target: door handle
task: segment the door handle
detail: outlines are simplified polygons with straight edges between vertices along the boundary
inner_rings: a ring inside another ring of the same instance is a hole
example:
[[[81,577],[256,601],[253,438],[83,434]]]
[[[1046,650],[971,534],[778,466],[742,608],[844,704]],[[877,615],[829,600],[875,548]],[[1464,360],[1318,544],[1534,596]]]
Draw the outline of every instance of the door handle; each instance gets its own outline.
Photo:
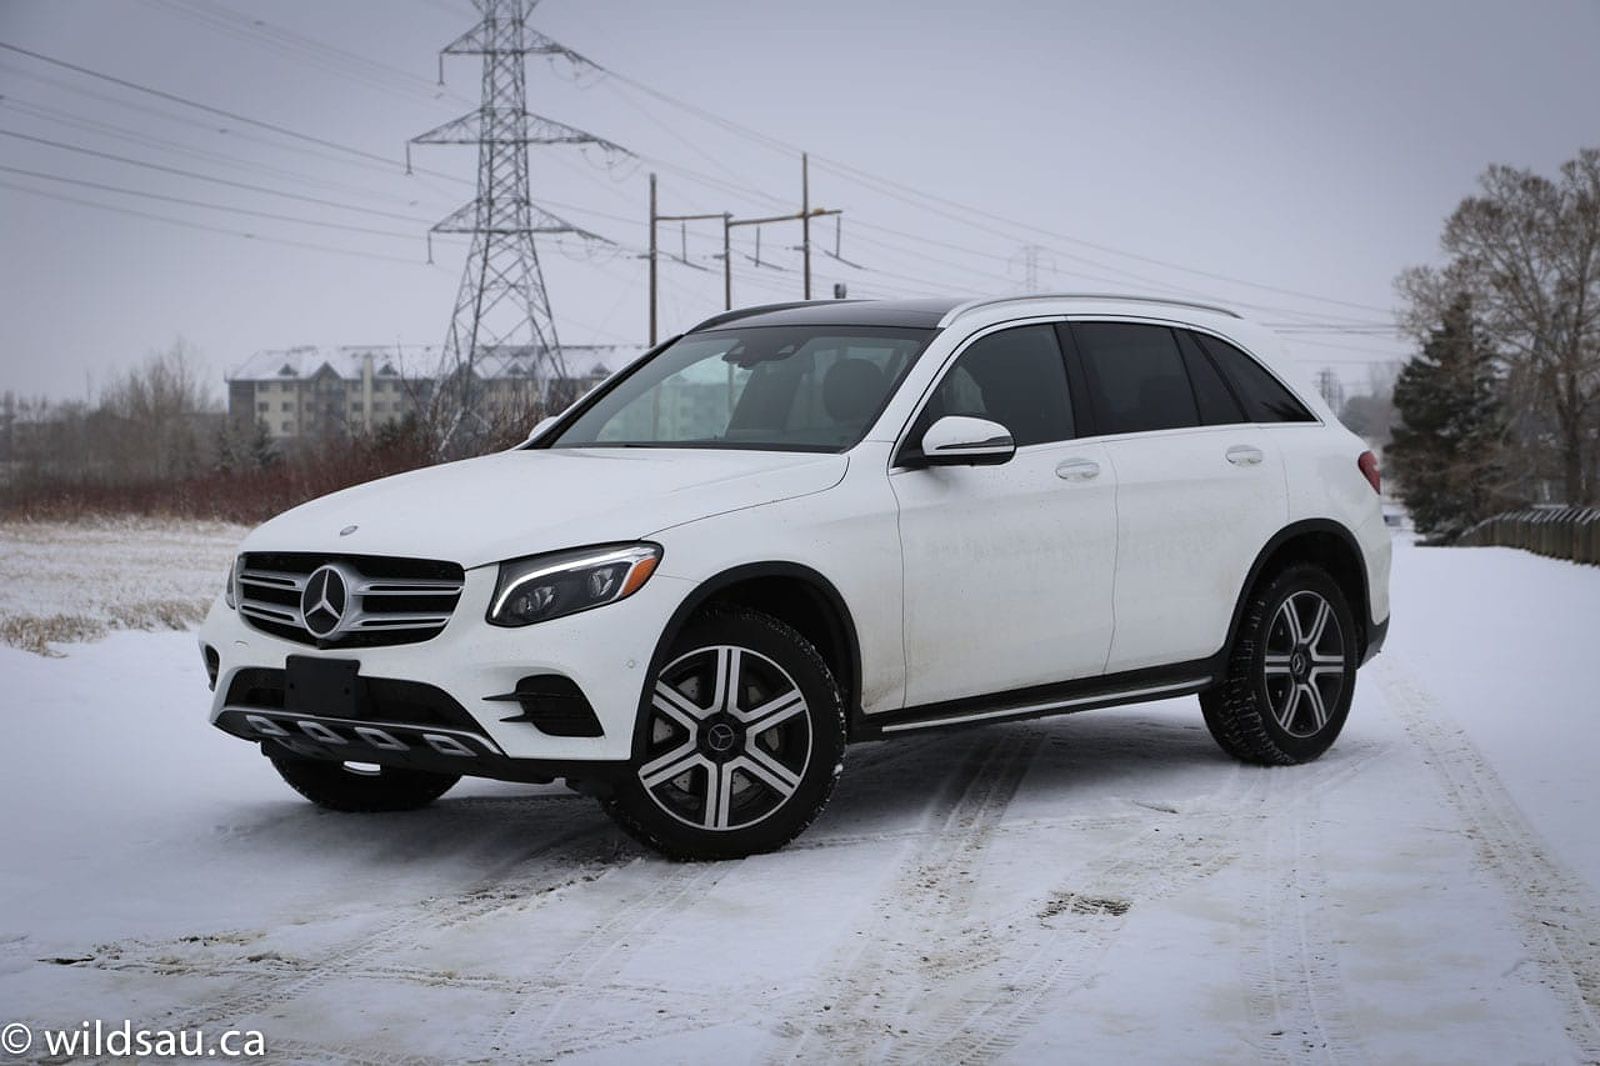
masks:
[[[1087,459],[1067,459],[1056,466],[1055,472],[1058,477],[1065,480],[1082,481],[1092,480],[1099,475],[1101,468],[1098,462]]]
[[[1260,464],[1264,458],[1264,454],[1261,449],[1248,445],[1236,445],[1227,449],[1225,456],[1228,462],[1240,466],[1248,466]]]

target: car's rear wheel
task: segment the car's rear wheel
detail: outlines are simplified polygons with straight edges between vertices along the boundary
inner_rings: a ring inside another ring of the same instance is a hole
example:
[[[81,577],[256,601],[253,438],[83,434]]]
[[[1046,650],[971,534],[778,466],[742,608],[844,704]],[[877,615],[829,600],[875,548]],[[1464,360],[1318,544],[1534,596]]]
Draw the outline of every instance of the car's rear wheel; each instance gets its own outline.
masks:
[[[364,765],[303,757],[269,742],[262,747],[275,768],[288,784],[311,802],[329,809],[347,812],[384,812],[416,809],[431,803],[459,781],[459,776],[400,768]]]
[[[818,651],[794,629],[764,613],[747,609],[720,609],[694,620],[673,646],[652,683],[639,756],[604,801],[607,811],[632,836],[668,856],[681,859],[734,858],[777,849],[803,831],[823,809],[841,769],[845,735],[844,707],[837,684]]]
[[[1359,658],[1356,624],[1342,590],[1325,571],[1311,564],[1289,566],[1250,594],[1224,679],[1200,698],[1205,721],[1213,737],[1225,751],[1244,761],[1266,765],[1294,764],[1318,758],[1336,740],[1348,716]]]

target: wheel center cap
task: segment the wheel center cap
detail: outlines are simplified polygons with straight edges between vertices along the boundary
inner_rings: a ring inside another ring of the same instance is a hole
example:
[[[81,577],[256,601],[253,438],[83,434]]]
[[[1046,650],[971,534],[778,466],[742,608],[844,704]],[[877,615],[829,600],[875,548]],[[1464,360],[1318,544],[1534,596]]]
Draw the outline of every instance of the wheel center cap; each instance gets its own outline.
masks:
[[[1290,659],[1290,670],[1293,676],[1299,679],[1303,679],[1307,673],[1309,662],[1307,655],[1302,650],[1295,650]]]
[[[737,741],[737,735],[734,729],[728,724],[724,722],[717,722],[708,727],[705,733],[705,743],[712,752],[723,753],[731,751]]]

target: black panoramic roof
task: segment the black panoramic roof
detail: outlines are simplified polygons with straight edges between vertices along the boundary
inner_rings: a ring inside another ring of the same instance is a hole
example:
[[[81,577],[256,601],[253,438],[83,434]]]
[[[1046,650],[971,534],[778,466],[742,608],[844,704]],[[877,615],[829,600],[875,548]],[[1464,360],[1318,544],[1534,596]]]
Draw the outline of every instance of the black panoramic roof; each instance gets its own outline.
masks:
[[[755,326],[821,325],[826,326],[874,326],[935,328],[945,313],[963,301],[952,298],[926,298],[921,299],[869,300],[828,300],[760,306],[726,312],[699,323],[689,332]]]

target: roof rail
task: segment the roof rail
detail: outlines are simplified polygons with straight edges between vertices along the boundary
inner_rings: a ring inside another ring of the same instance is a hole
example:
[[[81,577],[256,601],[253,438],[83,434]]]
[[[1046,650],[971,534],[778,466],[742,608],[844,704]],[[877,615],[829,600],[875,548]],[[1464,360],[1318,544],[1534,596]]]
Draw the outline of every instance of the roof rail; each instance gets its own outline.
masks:
[[[685,332],[690,333],[712,328],[754,315],[826,303],[831,304],[864,301],[859,300],[793,301],[751,306],[727,311],[711,317],[699,323]]]
[[[981,308],[1017,302],[1065,299],[1089,299],[1152,304],[1183,307],[1213,312],[1236,318],[1242,318],[1236,311],[1220,306],[1162,297],[1109,293],[1042,293],[977,299],[960,304],[945,313],[938,325],[942,329],[964,315]]]

